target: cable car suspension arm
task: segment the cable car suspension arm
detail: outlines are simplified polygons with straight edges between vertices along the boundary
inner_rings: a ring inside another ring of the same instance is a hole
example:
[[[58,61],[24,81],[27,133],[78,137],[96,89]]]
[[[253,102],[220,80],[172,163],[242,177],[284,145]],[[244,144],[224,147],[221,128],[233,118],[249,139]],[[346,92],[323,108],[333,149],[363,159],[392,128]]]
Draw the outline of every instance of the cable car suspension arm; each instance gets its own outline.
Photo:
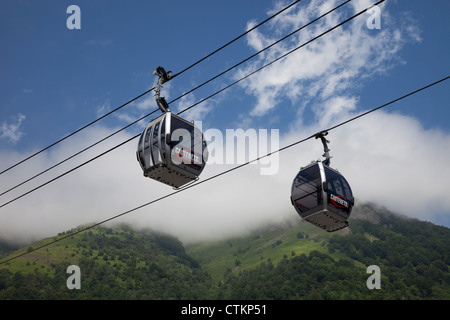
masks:
[[[158,83],[154,89],[155,93],[156,101],[159,108],[163,113],[169,112],[170,110],[168,104],[165,99],[165,98],[160,96],[160,91],[162,87],[163,84],[168,81],[172,78],[171,71],[166,72],[164,68],[160,66],[158,66],[154,72],[153,73],[153,74],[159,76]]]
[[[328,133],[327,131],[326,131],[322,131],[324,132],[317,133],[315,136],[316,139],[320,138],[324,147],[324,152],[323,157],[325,157],[325,159],[323,162],[325,165],[330,166],[330,161],[331,157],[329,153],[330,149],[328,147],[327,143],[329,143],[331,142],[324,137],[329,134]]]

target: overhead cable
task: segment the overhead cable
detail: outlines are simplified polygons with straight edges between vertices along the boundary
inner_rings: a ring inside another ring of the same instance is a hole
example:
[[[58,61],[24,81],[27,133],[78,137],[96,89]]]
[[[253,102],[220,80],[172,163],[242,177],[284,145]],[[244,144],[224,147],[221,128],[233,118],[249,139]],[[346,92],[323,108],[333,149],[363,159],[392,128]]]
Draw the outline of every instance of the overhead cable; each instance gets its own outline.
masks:
[[[272,47],[282,41],[288,38],[310,25],[321,19],[327,15],[333,12],[352,0],[348,0],[343,3],[337,6],[323,14],[317,18],[297,29],[280,39],[276,41],[245,59],[232,66],[206,81],[197,86],[190,90],[184,93],[180,96],[173,100],[169,102],[169,104],[174,102],[189,94],[203,86],[225,74],[258,55]],[[308,41],[305,45],[313,41],[317,39],[315,39]],[[334,28],[328,31],[328,32],[340,26],[340,24]],[[322,34],[315,38],[319,38],[324,34]],[[357,16],[355,16],[349,19],[351,20]],[[383,0],[378,3],[384,2]],[[362,12],[363,14],[367,9]],[[342,25],[347,22],[346,20]]]
[[[94,124],[104,118],[124,107],[129,104],[137,100],[152,91],[155,87],[154,87],[146,91],[145,92],[130,100],[120,106],[89,123],[69,134],[60,139],[44,148],[36,152],[22,160],[7,168],[0,172],[0,175],[27,161],[41,153],[47,150],[63,141],[81,131]]]
[[[205,183],[251,164],[265,158],[293,147],[316,137],[318,133],[315,133],[307,137],[297,141],[271,152],[224,171],[205,179],[189,185],[183,188],[133,208],[128,210],[102,221],[80,229],[72,233],[63,236],[35,248],[31,248],[25,252],[4,260],[0,261],[0,265],[51,245],[61,241],[67,238],[86,231],[95,227],[106,223],[133,212],[175,195],[179,193],[198,186]],[[328,132],[358,119],[371,113],[386,107],[394,103],[420,92],[431,87],[448,80],[450,76],[448,76],[411,92],[384,104],[349,119],[319,132]]]
[[[112,110],[78,129],[58,140],[38,151],[32,154],[24,159],[5,169],[0,172],[0,175],[12,169],[36,156],[58,144],[79,132],[94,124],[115,112],[121,109],[127,105],[139,99],[155,89],[155,87],[152,87],[134,98],[126,102],[120,106]],[[209,54],[171,77],[171,79],[181,74],[190,69],[201,62],[215,54],[236,41],[249,33],[272,19],[301,1],[302,0],[297,0],[285,7],[271,16],[255,26],[227,43]]]
[[[256,70],[236,81],[218,91],[185,109],[177,113],[180,114],[205,101],[245,79],[278,61],[282,59],[301,48],[325,35],[326,34],[350,21],[365,12],[370,9],[374,5],[372,5],[333,27],[297,47],[282,55],[276,59],[271,62],[264,65]],[[19,196],[0,205],[0,209],[1,208],[35,191],[48,184],[85,165],[117,148],[117,146],[104,152],[100,155],[83,163],[72,169],[63,173],[56,177],[30,190]],[[138,137],[141,134],[138,134],[124,142],[119,145],[122,145]],[[335,10],[337,7],[327,12],[327,14]],[[377,4],[384,2],[386,0],[380,0]],[[123,130],[122,128],[116,132]]]
[[[209,54],[203,58],[192,64],[186,68],[179,72],[173,75],[173,77],[177,76],[183,73],[201,62],[205,60],[214,54],[225,48],[227,46],[238,40],[259,27],[269,21],[283,12],[289,9],[302,0],[297,0],[292,3],[276,13],[265,20],[249,29],[245,32],[214,51]]]
[[[341,7],[352,0],[348,0],[335,7],[285,36],[259,51],[255,53],[231,67],[225,70],[213,77],[173,100],[168,103],[169,105],[210,82],[216,79],[253,58],[277,44],[298,32],[317,21],[323,18]],[[142,120],[157,111],[158,109],[155,110],[124,127],[118,130],[104,138],[78,152],[30,178],[1,193],[0,196],[1,196],[9,192],[39,176],[46,172],[47,172],[70,159],[71,159],[87,150],[105,140],[109,138]],[[289,53],[258,69],[244,77],[238,80],[216,92],[183,110],[178,113],[178,115],[192,108],[214,96],[222,92],[241,81],[245,79],[275,62],[285,57]],[[303,46],[326,34],[324,33],[302,45]],[[294,51],[300,48],[301,46],[294,49]]]

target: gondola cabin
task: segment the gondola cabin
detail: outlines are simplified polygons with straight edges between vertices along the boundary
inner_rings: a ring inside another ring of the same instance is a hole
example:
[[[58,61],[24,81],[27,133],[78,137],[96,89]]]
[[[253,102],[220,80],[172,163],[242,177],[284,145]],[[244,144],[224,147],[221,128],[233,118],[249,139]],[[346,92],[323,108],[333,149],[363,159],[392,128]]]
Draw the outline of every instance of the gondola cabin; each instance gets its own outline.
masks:
[[[354,203],[354,198],[349,183],[340,173],[324,164],[323,162],[317,161],[301,169],[293,181],[291,193],[291,201],[298,214],[306,221],[315,225],[329,232],[337,231],[348,226],[347,220],[351,213]]]
[[[151,121],[141,135],[138,144],[136,155],[145,176],[176,188],[178,188],[190,182],[196,181],[204,168],[207,160],[207,145],[201,130],[192,123],[168,111]]]

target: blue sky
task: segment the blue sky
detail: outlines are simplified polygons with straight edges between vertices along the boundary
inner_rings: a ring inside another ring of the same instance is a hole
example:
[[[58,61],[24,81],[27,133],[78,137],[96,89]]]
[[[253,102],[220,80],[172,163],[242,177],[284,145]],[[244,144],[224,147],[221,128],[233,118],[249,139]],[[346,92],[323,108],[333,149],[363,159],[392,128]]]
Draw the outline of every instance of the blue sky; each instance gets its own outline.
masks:
[[[177,73],[244,32],[250,26],[263,20],[291,2],[270,0],[228,1],[17,1],[7,0],[0,3],[0,40],[2,44],[0,67],[0,170],[5,168],[48,145],[153,87],[157,78],[152,73],[158,65]],[[280,146],[307,136],[366,110],[380,105],[449,75],[450,26],[448,22],[449,2],[443,0],[427,1],[388,1],[380,5],[381,29],[368,30],[366,22],[370,14],[365,14],[291,55],[287,58],[194,108],[186,115],[202,122],[204,128],[228,129],[273,128],[280,130]],[[444,191],[448,169],[438,167],[450,160],[449,81],[440,84],[331,134],[333,160],[349,177],[362,201],[373,201],[406,215],[450,226],[450,203]],[[47,235],[85,223],[111,216],[171,191],[142,177],[134,155],[135,141],[124,148],[2,209],[4,234],[12,236],[20,230],[30,234]],[[214,186],[218,193],[205,202],[202,192],[186,194],[180,202],[189,202],[193,208],[191,232],[184,230],[187,221],[173,217],[164,206],[165,217],[141,214],[136,222],[158,227],[188,238],[193,234],[225,234],[238,223],[242,232],[257,222],[277,221],[295,214],[289,204],[289,186],[300,165],[321,155],[320,146],[312,142],[280,158],[280,172],[270,177],[255,175],[252,168],[238,176],[232,176]],[[343,1],[303,0],[289,11],[227,47],[164,86],[163,93],[169,101],[244,59]],[[3,175],[1,188],[6,189],[84,147],[156,108],[151,93],[83,132]],[[178,111],[213,93],[376,1],[354,0],[340,10],[173,104],[171,109]],[[145,124],[141,123],[115,137],[111,141],[50,174],[0,198],[2,202],[14,197],[139,132]],[[66,26],[68,5],[77,4],[81,10],[81,30],[69,30]],[[224,215],[216,207],[226,197],[228,203],[221,206],[225,213],[240,211],[225,222],[210,213]],[[207,176],[221,170],[220,166],[211,166],[203,173]],[[223,194],[223,185],[233,186],[233,192]],[[14,220],[20,210],[27,219]],[[79,211],[91,212],[80,216]],[[252,187],[256,182],[261,189]]]

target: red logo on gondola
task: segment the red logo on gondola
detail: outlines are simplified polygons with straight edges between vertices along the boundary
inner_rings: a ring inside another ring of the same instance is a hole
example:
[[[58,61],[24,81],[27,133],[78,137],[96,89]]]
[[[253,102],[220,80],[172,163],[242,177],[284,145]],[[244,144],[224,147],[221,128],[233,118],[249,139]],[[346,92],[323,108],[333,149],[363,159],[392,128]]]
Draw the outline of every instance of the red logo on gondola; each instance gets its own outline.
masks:
[[[341,196],[337,196],[333,194],[330,195],[331,202],[333,205],[339,208],[343,208],[348,209],[349,207],[348,203],[345,197]]]
[[[192,163],[198,163],[201,161],[200,160],[196,152],[192,150],[179,148],[175,148],[176,156],[181,159],[182,159],[183,162]]]

